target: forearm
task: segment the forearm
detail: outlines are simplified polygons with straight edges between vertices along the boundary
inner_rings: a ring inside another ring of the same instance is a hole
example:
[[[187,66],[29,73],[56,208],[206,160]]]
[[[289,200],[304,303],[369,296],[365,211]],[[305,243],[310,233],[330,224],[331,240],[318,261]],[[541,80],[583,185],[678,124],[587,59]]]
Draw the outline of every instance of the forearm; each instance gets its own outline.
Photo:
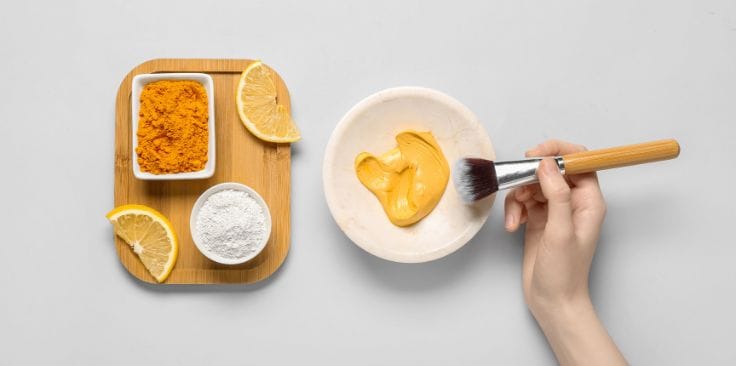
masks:
[[[626,361],[600,321],[590,301],[586,300],[573,304],[569,304],[553,307],[537,308],[532,311],[550,344],[560,364],[564,366],[569,365],[627,365]]]

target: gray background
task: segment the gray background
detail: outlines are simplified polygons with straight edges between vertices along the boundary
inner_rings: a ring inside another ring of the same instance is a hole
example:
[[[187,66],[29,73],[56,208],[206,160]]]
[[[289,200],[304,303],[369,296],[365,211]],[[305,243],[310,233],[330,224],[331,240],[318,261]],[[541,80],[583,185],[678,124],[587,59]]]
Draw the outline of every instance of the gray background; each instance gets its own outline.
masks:
[[[321,163],[330,132],[343,114],[363,97],[387,87],[411,84],[436,88],[457,98],[477,114],[489,133],[500,158],[519,158],[525,149],[554,136],[597,148],[666,137],[679,138],[683,151],[678,161],[603,173],[601,179],[609,210],[591,278],[593,300],[614,339],[632,364],[734,364],[736,319],[733,172],[736,102],[736,1],[527,1],[512,0],[479,2],[365,1],[223,1],[207,5],[200,1],[89,1],[3,2],[0,6],[0,159],[2,163],[0,228],[0,364],[223,364],[228,361],[251,364],[554,364],[554,357],[524,304],[520,287],[521,236],[502,231],[502,197],[498,200],[485,227],[473,241],[448,258],[422,265],[400,265],[374,258],[353,245],[333,223],[322,194]],[[292,186],[292,248],[286,263],[268,282],[246,287],[149,287],[128,276],[116,258],[105,213],[112,208],[114,100],[119,81],[138,63],[156,57],[261,58],[281,72],[291,91],[294,113],[305,138],[294,147]]]

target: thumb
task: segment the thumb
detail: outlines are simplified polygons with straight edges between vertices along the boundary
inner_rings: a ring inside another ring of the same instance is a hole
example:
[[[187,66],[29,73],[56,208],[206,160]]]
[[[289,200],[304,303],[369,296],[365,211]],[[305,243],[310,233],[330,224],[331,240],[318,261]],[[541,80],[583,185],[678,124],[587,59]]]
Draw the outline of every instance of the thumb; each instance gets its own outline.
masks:
[[[540,164],[537,174],[543,194],[548,202],[548,216],[547,223],[549,227],[553,228],[555,232],[568,234],[573,233],[571,201],[571,191],[569,185],[560,172],[556,162],[552,159],[548,158],[544,158]]]

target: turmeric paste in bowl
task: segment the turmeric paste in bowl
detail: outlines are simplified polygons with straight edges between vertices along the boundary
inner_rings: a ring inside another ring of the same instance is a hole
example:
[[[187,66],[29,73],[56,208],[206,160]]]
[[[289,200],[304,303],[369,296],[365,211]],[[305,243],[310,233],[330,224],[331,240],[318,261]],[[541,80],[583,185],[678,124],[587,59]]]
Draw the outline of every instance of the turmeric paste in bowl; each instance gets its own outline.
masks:
[[[440,147],[431,132],[419,132],[410,130],[399,133],[396,137],[397,147],[379,156],[375,156],[367,152],[360,153],[355,159],[355,168],[359,181],[376,196],[382,205],[387,216],[392,223],[400,227],[412,225],[427,216],[439,202],[445,190],[450,174],[449,167]]]
[[[182,74],[159,74],[137,75],[133,81],[133,163],[134,175],[140,179],[194,179],[211,177],[214,173],[214,114],[211,76],[204,74],[184,73]]]

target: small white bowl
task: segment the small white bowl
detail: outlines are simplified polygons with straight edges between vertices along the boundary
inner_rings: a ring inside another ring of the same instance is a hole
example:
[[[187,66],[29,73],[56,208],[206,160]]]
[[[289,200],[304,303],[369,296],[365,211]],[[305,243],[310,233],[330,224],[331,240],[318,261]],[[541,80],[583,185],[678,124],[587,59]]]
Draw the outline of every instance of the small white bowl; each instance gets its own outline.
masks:
[[[214,86],[212,78],[208,75],[203,73],[161,73],[159,74],[140,74],[135,76],[132,81],[131,105],[132,111],[131,115],[132,125],[132,160],[134,176],[139,179],[144,180],[170,180],[203,179],[212,177],[215,171],[215,141]],[[208,124],[208,160],[203,170],[192,172],[187,172],[171,174],[154,174],[147,172],[141,171],[137,158],[136,148],[138,143],[137,140],[138,117],[140,106],[140,96],[142,91],[146,84],[161,80],[191,80],[196,81],[203,85],[208,95],[208,113],[209,117]]]
[[[213,261],[221,264],[230,265],[242,264],[256,257],[266,246],[271,235],[272,223],[270,212],[268,206],[261,196],[256,191],[249,187],[239,183],[230,182],[226,183],[221,183],[211,187],[201,194],[194,205],[190,217],[190,232],[195,245],[200,252],[206,257]],[[196,228],[197,217],[201,208],[205,202],[211,195],[224,190],[232,190],[245,192],[255,199],[255,200],[263,210],[265,218],[265,224],[268,235],[265,236],[263,241],[259,244],[255,251],[248,256],[236,259],[224,258],[207,250],[200,242],[200,238]]]
[[[353,107],[341,120],[333,132],[326,149],[323,166],[323,182],[325,195],[331,214],[342,231],[357,245],[371,254],[391,261],[409,263],[427,262],[446,256],[466,244],[480,229],[486,220],[494,200],[495,195],[470,205],[463,204],[451,178],[442,197],[432,212],[420,221],[408,227],[397,227],[390,222],[377,198],[358,180],[354,167],[356,155],[364,151],[379,155],[396,147],[395,135],[405,130],[431,131],[451,166],[459,158],[469,156],[495,160],[495,155],[490,139],[474,114],[466,107],[452,97],[434,90],[418,87],[400,87],[381,91],[366,98]]]

